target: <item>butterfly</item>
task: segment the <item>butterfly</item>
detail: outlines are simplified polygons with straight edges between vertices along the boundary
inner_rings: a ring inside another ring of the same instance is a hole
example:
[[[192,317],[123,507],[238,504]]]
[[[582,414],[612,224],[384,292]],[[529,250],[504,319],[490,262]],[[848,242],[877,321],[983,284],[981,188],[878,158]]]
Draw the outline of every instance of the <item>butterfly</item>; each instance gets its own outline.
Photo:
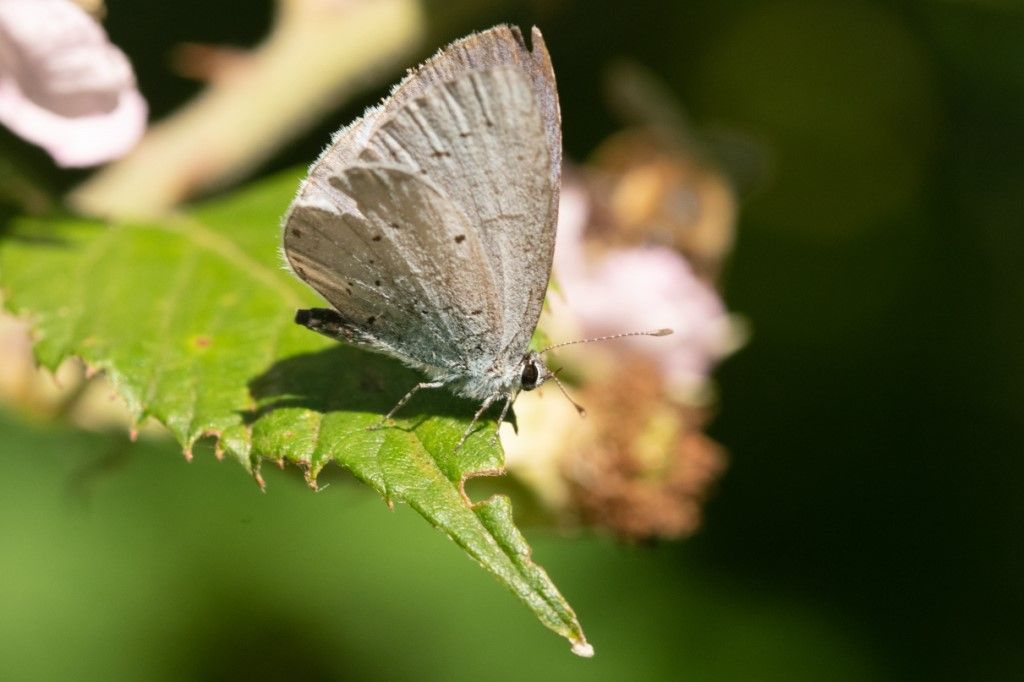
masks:
[[[382,103],[339,131],[309,171],[283,221],[283,253],[292,271],[328,301],[332,307],[297,311],[296,322],[329,337],[392,356],[428,377],[413,387],[385,417],[390,418],[419,390],[442,387],[482,403],[460,444],[483,413],[496,401],[504,400],[499,425],[520,391],[531,391],[554,377],[538,351],[528,350],[547,291],[555,241],[562,160],[560,107],[551,60],[540,31],[534,27],[529,49],[518,28],[503,25],[459,39],[407,75]]]

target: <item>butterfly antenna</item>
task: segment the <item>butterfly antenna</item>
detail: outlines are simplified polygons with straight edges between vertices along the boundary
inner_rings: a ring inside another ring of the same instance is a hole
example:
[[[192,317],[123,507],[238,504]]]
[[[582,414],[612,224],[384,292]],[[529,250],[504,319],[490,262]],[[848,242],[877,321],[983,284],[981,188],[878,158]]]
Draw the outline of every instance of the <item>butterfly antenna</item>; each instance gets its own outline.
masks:
[[[664,328],[656,330],[631,332],[591,338],[560,343],[550,346],[540,351],[539,354],[543,354],[547,352],[561,347],[585,343],[597,342],[637,336],[647,336],[658,337],[672,334],[674,330],[667,328]]]
[[[570,396],[562,383],[558,379],[557,375],[563,368],[558,368],[551,373],[551,377],[561,392],[577,411],[580,417],[586,417],[586,409],[574,400]]]

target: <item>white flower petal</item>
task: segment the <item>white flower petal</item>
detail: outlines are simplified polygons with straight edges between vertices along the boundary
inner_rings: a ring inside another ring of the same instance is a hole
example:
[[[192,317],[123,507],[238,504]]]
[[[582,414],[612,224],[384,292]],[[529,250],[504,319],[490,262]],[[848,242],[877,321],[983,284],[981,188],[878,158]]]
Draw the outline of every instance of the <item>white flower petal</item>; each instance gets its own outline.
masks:
[[[42,147],[62,166],[86,166],[99,164],[121,156],[132,148],[145,130],[147,105],[136,87],[133,72],[125,55],[109,42],[103,29],[88,15],[69,0],[0,0],[0,122],[25,139]]]

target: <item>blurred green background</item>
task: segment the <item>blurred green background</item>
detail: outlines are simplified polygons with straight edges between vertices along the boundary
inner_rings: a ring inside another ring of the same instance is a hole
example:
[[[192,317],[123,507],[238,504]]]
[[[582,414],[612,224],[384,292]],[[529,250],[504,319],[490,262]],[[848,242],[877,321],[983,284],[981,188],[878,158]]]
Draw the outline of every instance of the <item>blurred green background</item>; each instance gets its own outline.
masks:
[[[752,342],[717,372],[722,408],[710,431],[733,455],[700,535],[684,543],[638,548],[526,529],[537,556],[573,604],[598,652],[594,660],[578,660],[525,609],[407,508],[389,513],[372,492],[340,482],[313,496],[293,471],[270,476],[265,496],[235,466],[215,463],[207,451],[186,467],[172,443],[96,435],[0,416],[0,676],[4,679],[694,679],[1021,679],[1024,675],[1024,326],[1017,322],[1024,298],[1024,6],[1010,0],[651,2],[576,1],[477,3],[427,3],[431,29],[423,56],[457,36],[502,21],[541,25],[558,72],[568,157],[582,159],[617,126],[602,98],[603,69],[613,57],[633,57],[666,80],[700,129],[736,129],[757,138],[767,151],[771,170],[742,211],[739,242],[724,283],[728,305],[752,321]],[[109,0],[107,29],[132,59],[155,119],[173,110],[201,87],[169,73],[166,55],[180,41],[254,45],[271,24],[271,2]],[[384,93],[393,73],[274,158],[263,172],[310,163],[334,129]],[[54,175],[70,185],[80,174]]]

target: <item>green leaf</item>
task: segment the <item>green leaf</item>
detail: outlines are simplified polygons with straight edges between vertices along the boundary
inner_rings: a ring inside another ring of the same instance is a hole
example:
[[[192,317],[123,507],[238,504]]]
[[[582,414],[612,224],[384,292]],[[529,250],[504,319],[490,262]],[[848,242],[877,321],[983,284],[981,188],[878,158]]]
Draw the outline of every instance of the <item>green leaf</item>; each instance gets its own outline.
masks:
[[[198,438],[214,436],[218,455],[236,459],[262,483],[259,466],[266,459],[303,466],[311,486],[327,462],[338,462],[380,493],[388,503],[406,502],[453,540],[531,608],[544,625],[572,641],[574,652],[589,655],[590,650],[574,613],[545,572],[531,561],[526,541],[514,525],[508,498],[494,497],[474,505],[463,491],[467,477],[503,473],[503,455],[494,435],[494,420],[483,422],[456,454],[455,447],[476,407],[441,390],[420,394],[404,407],[394,425],[379,429],[381,418],[421,377],[389,358],[335,343],[292,323],[295,308],[319,304],[315,296],[281,267],[278,220],[294,193],[299,178],[290,173],[224,200],[158,222],[109,225],[75,220],[18,220],[0,238],[0,281],[6,306],[32,321],[37,359],[52,370],[66,357],[75,355],[108,374],[137,421],[152,416],[167,426],[189,455]]]

